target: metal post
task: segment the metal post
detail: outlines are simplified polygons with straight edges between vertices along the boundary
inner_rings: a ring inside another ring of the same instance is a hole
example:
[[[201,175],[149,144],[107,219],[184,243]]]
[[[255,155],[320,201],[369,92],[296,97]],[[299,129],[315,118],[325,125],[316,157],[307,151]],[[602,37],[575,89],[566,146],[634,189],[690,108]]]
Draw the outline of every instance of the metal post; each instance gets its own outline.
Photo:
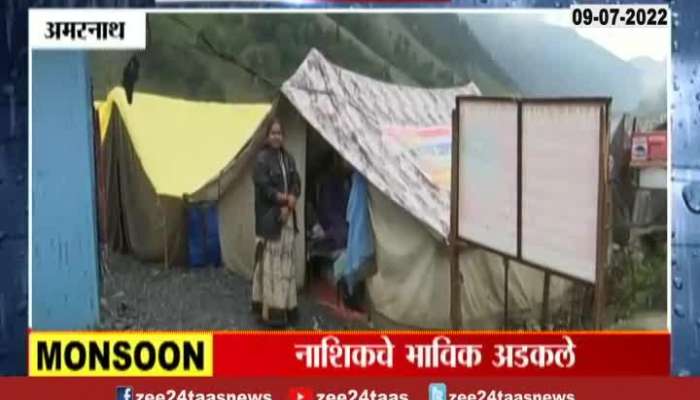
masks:
[[[453,111],[452,116],[452,147],[451,178],[450,231],[449,236],[450,268],[450,316],[451,324],[453,329],[460,329],[462,325],[461,296],[461,280],[459,268],[459,248],[457,244],[458,236],[457,232],[458,224],[459,179],[459,126],[458,122],[459,102],[457,99],[456,107]]]
[[[523,156],[523,143],[522,120],[522,101],[518,99],[517,104],[517,251],[517,258],[522,260],[522,208],[523,186],[522,172]]]
[[[503,257],[504,275],[504,321],[503,325],[505,330],[508,330],[509,326],[508,320],[509,314],[509,262],[507,258]]]
[[[608,232],[610,204],[608,185],[609,164],[608,155],[609,151],[608,140],[608,112],[609,102],[601,106],[600,115],[600,150],[599,187],[598,230],[597,251],[596,280],[594,286],[594,298],[593,321],[594,329],[601,329],[604,322],[606,266],[610,255],[608,251]]]
[[[544,275],[543,292],[542,301],[541,316],[541,320],[540,322],[542,330],[546,330],[549,323],[549,310],[550,292],[550,288],[551,274],[547,271]]]

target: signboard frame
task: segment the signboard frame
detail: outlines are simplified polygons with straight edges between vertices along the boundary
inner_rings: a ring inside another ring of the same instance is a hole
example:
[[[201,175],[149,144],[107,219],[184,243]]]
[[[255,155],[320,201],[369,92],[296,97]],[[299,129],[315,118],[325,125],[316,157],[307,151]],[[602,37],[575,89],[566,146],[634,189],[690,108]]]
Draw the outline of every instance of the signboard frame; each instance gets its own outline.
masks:
[[[543,299],[541,314],[541,324],[544,329],[548,323],[549,305],[549,288],[552,274],[571,281],[593,286],[594,297],[593,312],[593,326],[601,329],[605,299],[604,278],[609,256],[609,248],[608,244],[611,214],[611,203],[609,185],[609,113],[611,97],[564,97],[530,98],[481,96],[464,95],[456,97],[455,107],[453,111],[450,225],[449,241],[451,252],[451,273],[452,289],[451,314],[454,328],[461,326],[459,287],[459,252],[462,247],[478,247],[502,256],[505,270],[504,287],[504,327],[508,327],[508,280],[509,262],[513,261],[544,271]],[[523,104],[600,104],[599,129],[597,215],[596,221],[595,280],[590,282],[544,265],[532,262],[522,257],[522,204],[523,190],[522,181],[523,139],[522,114]],[[472,240],[466,240],[459,236],[460,150],[461,128],[460,119],[463,102],[517,102],[517,208],[517,256],[511,255]]]
[[[521,155],[522,151],[521,118],[521,104],[518,99],[505,97],[501,98],[497,97],[471,96],[459,96],[457,102],[456,126],[452,130],[453,137],[452,138],[453,154],[452,163],[452,187],[457,189],[452,192],[456,193],[454,209],[450,208],[455,214],[455,221],[456,225],[450,227],[450,231],[456,231],[456,239],[464,243],[469,243],[477,245],[480,247],[507,257],[512,258],[513,254],[486,244],[461,236],[459,230],[459,218],[460,212],[459,208],[460,196],[460,162],[461,138],[459,132],[461,120],[460,109],[459,105],[460,99],[465,99],[477,103],[499,103],[509,105],[515,105],[516,109],[516,130],[517,146],[516,150],[517,154],[516,171],[517,176],[516,199],[516,206],[517,210],[516,221],[516,242],[515,257],[520,259],[521,251],[521,214],[522,170]]]

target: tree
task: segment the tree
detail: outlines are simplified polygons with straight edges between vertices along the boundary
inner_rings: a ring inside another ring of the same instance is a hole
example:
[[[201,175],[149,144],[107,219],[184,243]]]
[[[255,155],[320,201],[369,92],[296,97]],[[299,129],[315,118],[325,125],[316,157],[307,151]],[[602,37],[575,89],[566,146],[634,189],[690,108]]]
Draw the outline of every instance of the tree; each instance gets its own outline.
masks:
[[[388,82],[392,81],[391,76],[391,70],[389,65],[387,64],[385,64],[382,73],[382,79]]]
[[[433,74],[434,65],[433,61],[430,60],[425,62],[421,65],[421,70],[425,75],[426,76],[432,76]]]
[[[293,33],[292,29],[290,25],[286,23],[281,23],[276,27],[276,31],[275,35],[276,37],[276,41],[279,46],[283,48],[289,48],[294,46],[294,40]]]
[[[250,17],[248,21],[248,28],[255,36],[259,41],[270,41],[274,40],[275,36],[276,28],[276,20],[269,15],[256,15]]]
[[[401,55],[403,51],[401,37],[397,37],[394,41],[393,51],[396,56],[400,56]]]
[[[448,70],[442,70],[437,74],[437,78],[441,85],[453,85],[454,83],[454,76],[452,72]]]
[[[305,41],[308,43],[313,43],[317,37],[320,30],[316,22],[317,21],[311,20],[306,25],[306,34]]]

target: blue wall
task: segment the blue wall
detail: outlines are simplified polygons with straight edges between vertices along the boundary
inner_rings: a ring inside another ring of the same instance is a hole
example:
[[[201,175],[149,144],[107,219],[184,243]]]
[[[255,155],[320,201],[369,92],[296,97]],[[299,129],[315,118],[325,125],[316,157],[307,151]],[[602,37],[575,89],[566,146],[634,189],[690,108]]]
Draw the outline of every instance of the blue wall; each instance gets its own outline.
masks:
[[[99,273],[95,202],[95,181],[90,87],[85,53],[74,51],[34,51],[32,62],[32,210],[32,329],[75,329],[93,327],[99,320]]]

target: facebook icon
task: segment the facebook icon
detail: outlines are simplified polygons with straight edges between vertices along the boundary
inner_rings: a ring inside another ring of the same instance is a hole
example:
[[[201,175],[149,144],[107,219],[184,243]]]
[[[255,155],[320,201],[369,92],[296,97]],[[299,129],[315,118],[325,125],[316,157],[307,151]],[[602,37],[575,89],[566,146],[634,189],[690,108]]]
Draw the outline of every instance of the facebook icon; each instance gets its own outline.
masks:
[[[133,388],[129,386],[118,386],[116,389],[116,400],[133,400]]]
[[[445,383],[431,383],[429,386],[429,400],[447,400],[447,389]]]

